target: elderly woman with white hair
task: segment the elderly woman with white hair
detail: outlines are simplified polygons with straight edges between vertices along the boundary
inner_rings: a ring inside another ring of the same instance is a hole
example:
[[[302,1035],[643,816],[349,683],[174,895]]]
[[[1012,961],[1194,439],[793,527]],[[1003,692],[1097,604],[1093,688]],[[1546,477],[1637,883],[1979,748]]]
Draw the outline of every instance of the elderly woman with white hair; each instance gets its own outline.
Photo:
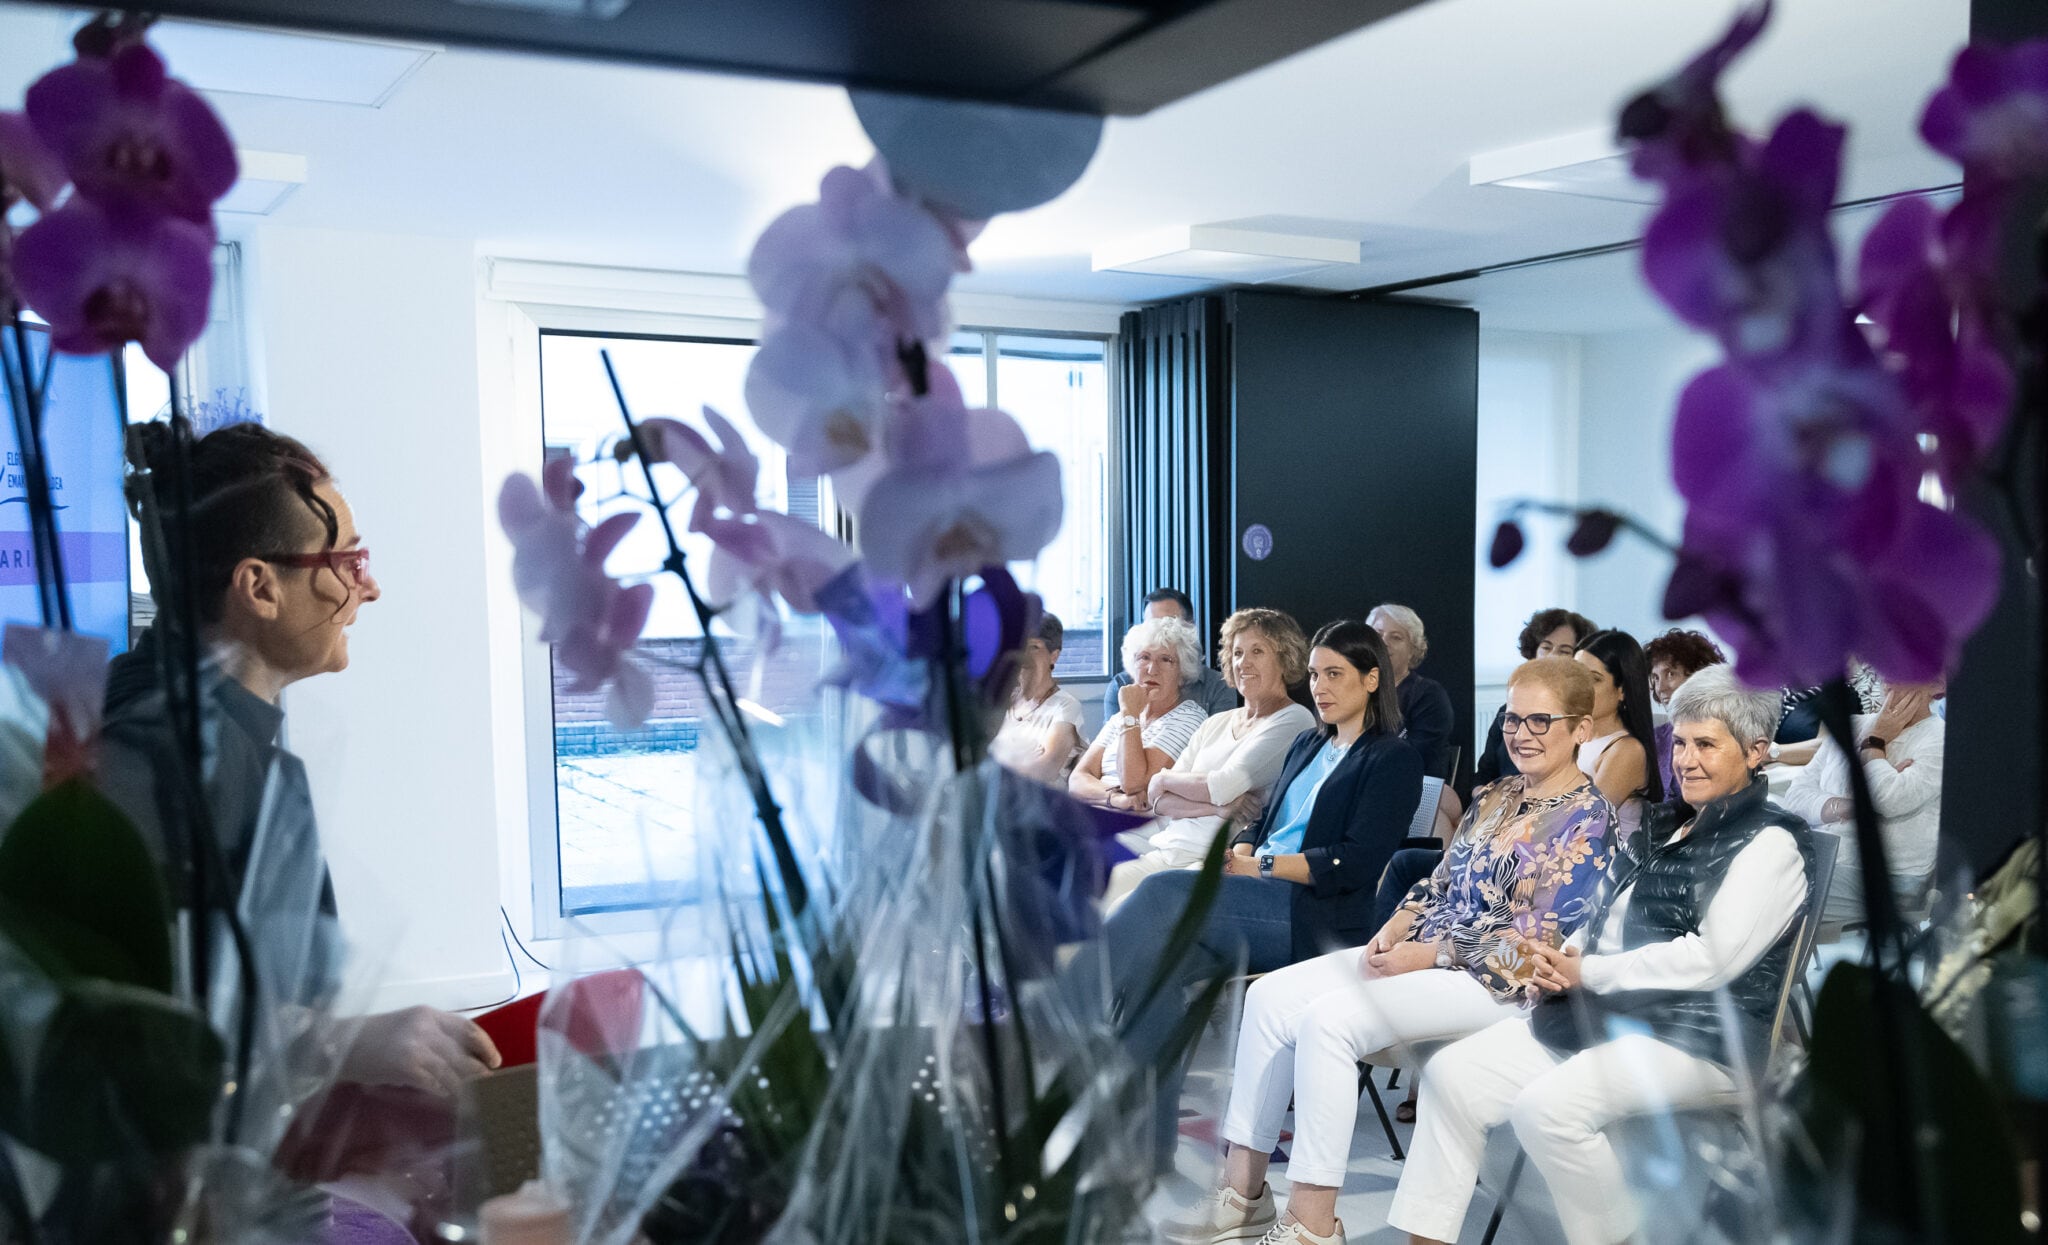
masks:
[[[1185,690],[1197,682],[1203,669],[1199,637],[1192,625],[1178,618],[1162,617],[1140,621],[1127,632],[1122,643],[1123,665],[1134,681],[1118,691],[1119,713],[1108,718],[1072,772],[1068,789],[1077,798],[1097,805],[1127,810],[1146,808],[1151,778],[1173,765],[1208,715],[1201,705],[1185,697]]]
[[[1440,683],[1416,671],[1428,655],[1428,642],[1423,621],[1413,609],[1401,604],[1387,603],[1376,606],[1366,619],[1382,637],[1392,663],[1391,673],[1400,705],[1405,737],[1423,758],[1425,775],[1449,778],[1449,743],[1455,728],[1455,716],[1450,695]]]
[[[1804,821],[1770,803],[1761,770],[1779,720],[1780,693],[1746,691],[1724,665],[1694,673],[1670,699],[1675,767],[1682,799],[1652,808],[1642,832],[1653,848],[1616,874],[1591,920],[1564,948],[1528,943],[1544,999],[1528,1017],[1502,1021],[1439,1052],[1425,1070],[1418,1130],[1387,1220],[1420,1245],[1455,1240],[1464,1222],[1489,1128],[1511,1121],[1523,1149],[1541,1171],[1571,1245],[1609,1245],[1635,1237],[1640,1217],[1604,1128],[1623,1117],[1734,1100],[1744,1070],[1760,1070],[1767,1055],[1776,1006],[1792,962],[1800,918],[1810,905],[1811,843]]]

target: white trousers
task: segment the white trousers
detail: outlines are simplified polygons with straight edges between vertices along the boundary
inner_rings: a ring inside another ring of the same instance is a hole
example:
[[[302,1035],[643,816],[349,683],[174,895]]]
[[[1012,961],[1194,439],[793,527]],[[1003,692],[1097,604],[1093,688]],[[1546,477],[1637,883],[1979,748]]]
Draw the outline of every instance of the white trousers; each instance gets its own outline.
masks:
[[[1362,948],[1333,952],[1268,974],[1251,986],[1246,997],[1223,1136],[1231,1144],[1269,1152],[1277,1143],[1291,1098],[1295,1108],[1294,1147],[1287,1170],[1291,1183],[1341,1187],[1347,1170],[1359,1100],[1358,1062],[1409,1043],[1456,1040],[1514,1013],[1464,970],[1424,969],[1389,977],[1365,977],[1361,971]]]
[[[1175,848],[1149,850],[1131,860],[1123,861],[1112,867],[1100,902],[1105,916],[1116,909],[1145,879],[1155,873],[1173,870],[1191,870],[1199,867],[1205,858],[1205,853]]]
[[[1633,1237],[1640,1220],[1616,1156],[1602,1130],[1614,1120],[1659,1110],[1737,1101],[1737,1086],[1727,1070],[1643,1034],[1626,1035],[1563,1058],[1535,1040],[1526,1017],[1500,1022],[1438,1053],[1425,1071],[1411,1151],[1387,1219],[1391,1227],[1437,1241],[1454,1241],[1466,1219],[1489,1129],[1512,1120],[1516,1137],[1551,1189],[1567,1239],[1574,1245],[1610,1245]]]

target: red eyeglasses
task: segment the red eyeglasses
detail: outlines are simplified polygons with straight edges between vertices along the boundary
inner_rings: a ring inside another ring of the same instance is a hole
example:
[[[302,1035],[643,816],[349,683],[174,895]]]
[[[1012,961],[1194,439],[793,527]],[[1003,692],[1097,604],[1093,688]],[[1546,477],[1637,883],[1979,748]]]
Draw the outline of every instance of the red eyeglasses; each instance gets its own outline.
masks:
[[[350,549],[314,553],[258,555],[261,560],[283,566],[312,569],[326,568],[332,570],[346,582],[350,582],[359,587],[368,587],[372,581],[369,565],[369,551],[365,546]]]

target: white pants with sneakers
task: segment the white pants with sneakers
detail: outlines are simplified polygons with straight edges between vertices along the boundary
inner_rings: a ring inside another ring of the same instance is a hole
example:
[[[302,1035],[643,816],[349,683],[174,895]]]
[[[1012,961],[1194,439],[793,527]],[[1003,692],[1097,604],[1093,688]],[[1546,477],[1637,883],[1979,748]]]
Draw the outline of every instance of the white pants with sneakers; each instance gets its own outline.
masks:
[[[1511,1120],[1518,1140],[1549,1186],[1568,1241],[1575,1245],[1611,1245],[1633,1237],[1640,1219],[1614,1151],[1602,1130],[1614,1120],[1658,1110],[1736,1101],[1738,1088],[1728,1070],[1643,1034],[1627,1035],[1564,1057],[1537,1042],[1525,1017],[1501,1022],[1440,1052],[1428,1065],[1422,1085],[1416,1133],[1388,1218],[1390,1227],[1439,1241],[1455,1241],[1466,1217],[1490,1128]]]
[[[1174,870],[1190,870],[1198,868],[1205,858],[1205,853],[1175,848],[1156,848],[1112,867],[1101,901],[1104,915],[1114,911],[1145,879],[1155,873]]]
[[[1294,1144],[1287,1171],[1291,1183],[1341,1187],[1348,1167],[1359,1098],[1358,1062],[1404,1044],[1455,1040],[1515,1013],[1464,970],[1423,969],[1388,977],[1366,977],[1362,971],[1362,947],[1335,952],[1273,972],[1254,983],[1247,992],[1223,1137],[1232,1144],[1269,1152],[1277,1143],[1291,1098],[1295,1109]]]

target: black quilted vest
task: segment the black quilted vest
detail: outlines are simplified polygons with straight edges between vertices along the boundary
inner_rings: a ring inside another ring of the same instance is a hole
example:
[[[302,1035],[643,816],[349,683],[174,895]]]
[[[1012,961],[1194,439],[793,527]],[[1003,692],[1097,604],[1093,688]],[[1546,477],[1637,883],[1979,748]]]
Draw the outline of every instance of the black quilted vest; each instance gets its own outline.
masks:
[[[1533,1034],[1553,1051],[1572,1052],[1630,1031],[1646,1030],[1659,1040],[1714,1063],[1735,1067],[1738,1047],[1751,1068],[1760,1068],[1769,1050],[1770,1030],[1797,936],[1797,921],[1764,955],[1720,992],[1634,990],[1600,995],[1583,989],[1546,997],[1532,1013]],[[1600,953],[1599,934],[1615,898],[1626,888],[1632,893],[1623,928],[1624,947],[1635,948],[1696,933],[1735,856],[1766,828],[1777,825],[1792,834],[1812,879],[1812,848],[1804,821],[1767,802],[1767,785],[1759,778],[1741,791],[1704,807],[1685,839],[1669,841],[1688,809],[1677,801],[1652,808],[1643,830],[1655,845],[1632,871],[1616,876],[1606,898],[1590,922],[1586,955]]]

